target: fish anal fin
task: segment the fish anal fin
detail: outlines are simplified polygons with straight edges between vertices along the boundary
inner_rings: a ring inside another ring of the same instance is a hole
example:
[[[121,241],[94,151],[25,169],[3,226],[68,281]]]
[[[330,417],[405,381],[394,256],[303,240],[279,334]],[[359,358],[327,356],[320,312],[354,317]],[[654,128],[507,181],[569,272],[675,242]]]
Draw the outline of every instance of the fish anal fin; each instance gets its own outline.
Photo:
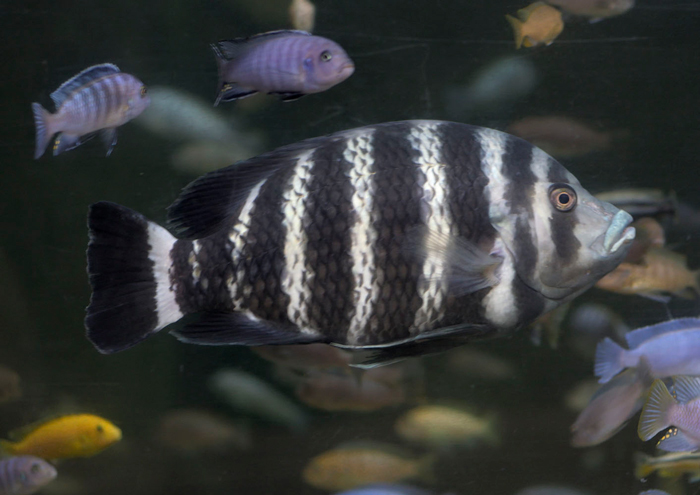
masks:
[[[693,329],[700,329],[700,318],[680,318],[671,320],[658,324],[640,328],[627,333],[625,336],[630,349],[635,349],[644,342],[663,334],[677,331]]]
[[[105,63],[106,64],[95,65],[87,68],[64,83],[50,95],[57,109],[71,96],[76,89],[90,82],[105,76],[121,72],[115,64]]]
[[[259,91],[253,89],[241,87],[234,83],[230,83],[222,81],[215,101],[214,106],[218,106],[220,102],[229,102],[251,96]]]
[[[683,376],[674,376],[673,381],[677,400],[682,403],[687,403],[700,397],[700,377],[694,377],[682,375]]]
[[[184,327],[170,332],[179,340],[186,343],[202,345],[242,345],[246,346],[303,344],[324,342],[324,338],[318,335],[305,334],[292,327],[286,328],[269,321],[260,319],[249,313],[203,313],[197,321],[188,324]]]
[[[100,137],[106,149],[106,156],[109,157],[117,142],[117,128],[106,128],[99,131]]]
[[[306,96],[304,93],[296,92],[273,92],[269,94],[278,96],[283,102],[289,102],[294,101]]]
[[[682,431],[675,427],[668,430],[662,437],[657,444],[657,448],[669,452],[687,452],[697,450],[700,446],[685,435]]]
[[[84,136],[77,136],[60,132],[54,141],[53,150],[53,155],[56,156],[64,152],[74,149],[94,137],[94,133]]]

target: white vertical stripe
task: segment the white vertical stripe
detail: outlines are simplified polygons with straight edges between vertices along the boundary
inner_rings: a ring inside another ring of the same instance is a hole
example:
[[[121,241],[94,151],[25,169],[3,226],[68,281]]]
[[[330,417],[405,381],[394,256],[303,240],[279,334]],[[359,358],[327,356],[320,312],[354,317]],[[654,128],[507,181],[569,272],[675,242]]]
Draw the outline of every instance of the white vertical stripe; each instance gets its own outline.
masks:
[[[411,127],[408,139],[414,149],[419,152],[416,163],[425,177],[423,185],[422,219],[431,234],[436,234],[442,237],[453,234],[453,223],[448,206],[448,186],[445,168],[440,152],[441,140],[438,133],[439,123],[421,123]],[[424,247],[426,255],[421,276],[418,283],[418,291],[422,298],[422,305],[416,313],[411,331],[412,335],[432,327],[444,315],[446,294],[448,286],[447,279],[447,251],[429,250],[427,243]],[[428,242],[427,236],[423,241]]]
[[[173,261],[171,257],[171,252],[176,240],[168,231],[152,222],[148,222],[147,232],[150,249],[148,257],[153,263],[153,275],[156,286],[156,310],[158,322],[154,332],[184,317],[175,298],[175,289],[170,282],[170,271]]]
[[[505,214],[508,209],[504,207],[505,196],[509,181],[503,174],[503,155],[505,151],[507,135],[498,131],[487,129],[481,129],[477,135],[481,148],[481,162],[482,170],[489,181],[484,191],[489,202],[489,217],[491,222],[496,228],[498,223],[505,228]],[[492,288],[482,302],[485,312],[486,319],[494,325],[503,328],[511,327],[517,323],[518,313],[512,286],[515,278],[514,261],[509,251],[503,243],[502,236],[498,236],[491,252],[504,258],[499,271],[499,283]]]
[[[265,179],[253,187],[249,193],[235,225],[233,227],[229,235],[229,239],[232,245],[231,254],[231,259],[234,267],[238,266],[242,256],[244,247],[246,243],[249,230],[251,217],[254,211],[254,204],[265,181]],[[243,269],[239,269],[235,276],[227,281],[230,295],[234,305],[234,309],[238,311],[243,310],[243,298],[237,297],[237,293],[241,286],[239,281],[243,281],[245,273]],[[241,287],[245,291],[247,287]],[[249,292],[251,287],[247,288]]]
[[[282,223],[286,233],[284,249],[285,261],[285,268],[282,274],[281,289],[291,298],[288,307],[288,318],[299,328],[302,333],[316,333],[309,329],[309,308],[312,296],[309,282],[315,275],[306,264],[306,255],[308,239],[304,224],[306,213],[306,203],[309,192],[309,188],[313,177],[311,173],[313,166],[312,156],[313,150],[301,153],[297,161],[289,184],[283,195],[282,211],[284,218]]]
[[[355,310],[346,337],[348,344],[356,344],[363,333],[367,328],[377,300],[381,291],[375,271],[383,268],[375,266],[374,248],[377,238],[377,232],[373,226],[374,220],[373,212],[375,191],[373,146],[372,145],[373,130],[368,133],[360,134],[349,138],[343,154],[345,160],[353,165],[348,174],[353,190],[351,203],[356,216],[350,230],[351,246],[352,270],[354,281],[353,306]]]

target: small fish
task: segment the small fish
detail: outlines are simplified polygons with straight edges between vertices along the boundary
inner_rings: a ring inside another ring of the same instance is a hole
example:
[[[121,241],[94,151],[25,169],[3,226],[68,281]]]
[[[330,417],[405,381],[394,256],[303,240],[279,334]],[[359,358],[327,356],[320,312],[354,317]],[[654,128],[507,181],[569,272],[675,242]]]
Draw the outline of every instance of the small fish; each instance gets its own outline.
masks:
[[[57,111],[51,114],[38,103],[32,103],[32,107],[36,129],[36,149],[34,158],[38,159],[42,156],[53,134],[60,133],[53,145],[54,156],[77,147],[98,132],[107,150],[108,157],[117,143],[117,128],[141,114],[149,105],[150,101],[146,87],[141,81],[132,75],[121,72],[117,66],[112,64],[103,64],[90,67],[68,80],[50,95]]]
[[[647,478],[655,472],[660,476],[666,478],[676,478],[688,473],[696,477],[700,476],[700,452],[686,452],[672,453],[654,457],[639,452],[635,454],[635,474],[637,478],[642,479]]]
[[[306,31],[312,33],[315,21],[316,6],[309,0],[292,0],[289,9],[289,16],[292,27],[296,30]]]
[[[225,418],[203,410],[193,409],[177,409],[166,412],[160,420],[156,433],[156,439],[161,445],[179,452],[187,454],[209,452],[221,452],[233,447],[241,449],[247,449],[252,445],[249,431]]]
[[[648,397],[641,414],[638,429],[638,435],[642,440],[647,441],[664,429],[675,426],[666,432],[657,445],[659,449],[672,452],[692,451],[700,449],[700,378],[685,376],[673,376],[675,399],[661,379],[655,380],[649,392]]]
[[[595,195],[598,199],[614,204],[617,207],[626,211],[636,219],[641,217],[666,215],[669,216],[675,216],[679,205],[674,193],[669,194],[660,189],[646,188],[632,188],[630,189],[620,189],[602,192]]]
[[[471,446],[482,443],[494,446],[498,444],[500,440],[494,416],[479,417],[458,408],[439,405],[423,405],[410,410],[398,419],[395,425],[396,432],[404,439],[432,448],[443,449],[458,446]]]
[[[0,365],[0,404],[13,401],[18,399],[22,396],[22,392],[20,380],[20,376],[10,368]]]
[[[615,377],[596,391],[585,408],[579,415],[571,428],[572,434],[572,446],[577,447],[586,447],[599,444],[610,438],[623,428],[627,421],[642,408],[646,392],[649,388],[653,380],[649,367],[643,357],[640,364],[637,368],[629,369]]]
[[[518,19],[506,14],[506,18],[513,28],[515,39],[516,49],[522,48],[520,46],[532,47],[544,44],[549,45],[560,35],[564,28],[564,24],[561,12],[557,9],[548,5],[541,1],[539,1],[517,11]]]
[[[425,490],[412,486],[401,484],[373,484],[371,485],[365,486],[338,493],[334,495],[431,495],[431,493]]]
[[[29,495],[34,493],[53,480],[57,475],[57,471],[51,464],[40,458],[26,455],[0,460],[0,495]]]
[[[79,457],[87,457],[97,454],[122,438],[121,430],[106,419],[91,414],[79,414],[60,417],[28,428],[28,432],[16,443],[0,439],[0,450],[12,455],[31,455],[49,460]]]
[[[635,235],[628,214],[594,198],[562,165],[525,141],[494,130],[441,121],[407,121],[364,127],[297,143],[205,175],[188,186],[170,210],[170,222],[179,238],[133,211],[113,203],[99,202],[89,209],[88,271],[93,292],[85,323],[89,340],[104,354],[126,349],[188,314],[200,315],[173,332],[180,341],[202,345],[279,345],[325,343],[355,352],[355,366],[370,366],[416,355],[439,352],[477,338],[512,332],[585,291],[623,259]]]
[[[597,130],[586,124],[570,117],[558,116],[530,116],[512,123],[506,128],[508,132],[524,139],[556,158],[573,158],[596,152],[606,151],[611,147],[614,140],[624,135],[623,131],[613,132],[606,132]]]
[[[633,330],[625,335],[629,350],[624,349],[608,337],[599,343],[596,351],[594,371],[600,383],[605,383],[625,368],[638,366],[641,359],[645,358],[649,366],[651,374],[654,378],[665,378],[674,375],[693,375],[700,374],[700,318],[680,318]]]
[[[345,51],[335,42],[303,31],[283,30],[259,34],[251,37],[220,41],[211,45],[216,57],[219,73],[219,81],[215,106],[221,101],[231,101],[260,92],[279,95],[283,101],[292,101],[308,94],[322,92],[350,77],[354,71],[354,64]]]
[[[356,445],[349,444],[330,450],[311,459],[304,469],[302,475],[305,482],[318,489],[331,491],[351,489],[374,483],[395,483],[403,481],[420,479],[424,481],[432,480],[432,467],[434,460],[432,456],[427,456],[421,459],[410,458],[392,446],[386,446],[378,444]]]
[[[295,431],[300,431],[306,428],[308,424],[308,418],[302,409],[283,394],[264,381],[248,373],[230,369],[221,369],[209,377],[208,384],[209,389],[232,407],[237,410],[253,414],[273,422],[284,425]]]
[[[352,355],[350,352],[324,344],[310,344],[302,346],[259,346],[251,348],[255,353],[267,360],[277,364],[295,369],[299,369],[318,368],[322,369],[329,368],[345,368],[349,366],[352,360]]]
[[[560,7],[566,12],[570,14],[591,18],[591,22],[623,14],[632,8],[635,4],[635,0],[545,0],[550,4]]]

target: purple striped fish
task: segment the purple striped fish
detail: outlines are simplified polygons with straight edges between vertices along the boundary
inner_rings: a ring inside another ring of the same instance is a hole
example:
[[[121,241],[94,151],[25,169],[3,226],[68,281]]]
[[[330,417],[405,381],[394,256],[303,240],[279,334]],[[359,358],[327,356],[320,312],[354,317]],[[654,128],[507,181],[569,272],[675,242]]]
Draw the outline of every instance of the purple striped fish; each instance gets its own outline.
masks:
[[[141,114],[149,105],[150,99],[146,94],[146,86],[134,76],[121,72],[118,67],[112,64],[103,64],[90,67],[68,80],[50,95],[57,110],[52,115],[38,103],[32,103],[36,130],[36,143],[35,160],[42,156],[52,136],[60,132],[53,145],[54,156],[78,146],[99,133],[109,156],[117,140],[116,128]]]
[[[354,64],[345,51],[334,41],[302,31],[283,30],[259,34],[251,37],[220,41],[211,45],[215,53],[219,71],[219,81],[215,106],[221,101],[231,101],[260,92],[279,95],[283,101],[292,101],[307,94],[322,92],[350,77],[354,71]]]
[[[55,478],[57,474],[56,469],[50,464],[44,460],[33,456],[20,456],[13,457],[0,461],[0,495],[28,495],[34,493]]]

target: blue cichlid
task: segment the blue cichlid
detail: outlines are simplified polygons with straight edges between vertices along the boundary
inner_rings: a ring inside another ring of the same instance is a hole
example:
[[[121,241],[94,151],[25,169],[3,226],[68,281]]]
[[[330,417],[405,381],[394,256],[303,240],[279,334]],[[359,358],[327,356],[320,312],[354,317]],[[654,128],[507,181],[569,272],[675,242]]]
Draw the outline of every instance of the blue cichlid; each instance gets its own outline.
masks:
[[[53,134],[60,133],[54,142],[53,154],[57,155],[78,146],[99,132],[109,156],[117,140],[117,128],[142,113],[150,103],[146,87],[140,80],[130,74],[122,73],[116,65],[109,64],[91,66],[67,81],[50,95],[57,109],[55,113],[50,113],[38,103],[32,104],[36,129],[36,144],[35,159],[41,158]]]
[[[259,34],[251,37],[220,41],[211,45],[216,57],[219,73],[219,81],[215,106],[221,101],[231,101],[260,92],[279,95],[284,101],[292,101],[307,94],[322,92],[350,77],[354,71],[354,64],[342,47],[328,39],[313,35],[304,31],[282,30]]]
[[[34,493],[53,480],[57,474],[56,469],[50,464],[44,460],[33,456],[18,456],[5,459],[0,461],[0,495],[29,495]]]
[[[630,349],[626,350],[608,337],[599,343],[596,350],[594,371],[600,383],[605,383],[625,368],[638,366],[642,357],[646,358],[651,374],[654,378],[665,378],[674,375],[700,375],[700,318],[681,318],[645,327],[629,332],[625,336]]]

